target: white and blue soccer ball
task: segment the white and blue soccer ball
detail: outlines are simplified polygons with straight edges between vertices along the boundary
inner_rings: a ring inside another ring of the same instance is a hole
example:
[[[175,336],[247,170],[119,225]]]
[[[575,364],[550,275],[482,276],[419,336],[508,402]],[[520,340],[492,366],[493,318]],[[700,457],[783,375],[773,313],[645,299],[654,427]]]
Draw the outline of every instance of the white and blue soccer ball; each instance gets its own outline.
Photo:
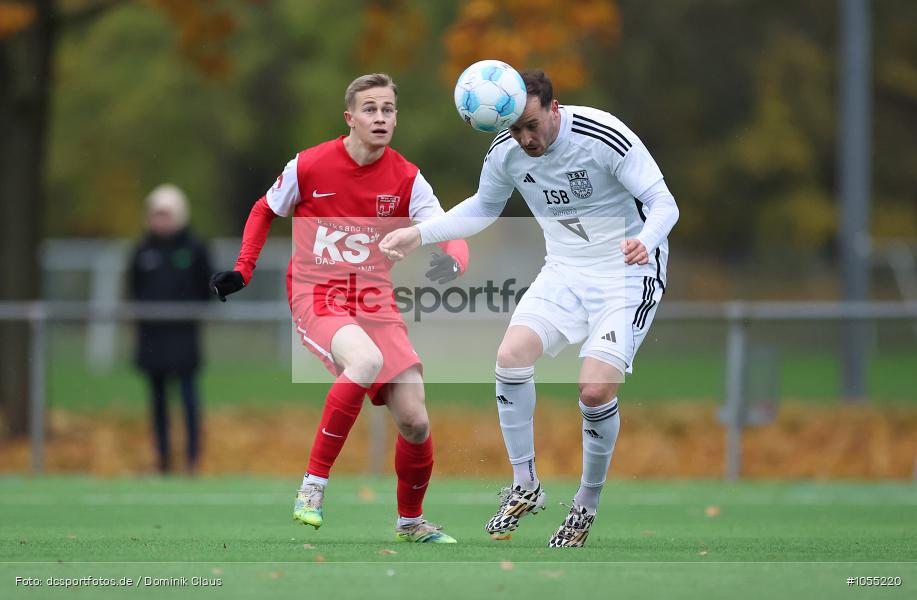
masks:
[[[458,77],[454,92],[455,105],[461,118],[473,128],[483,132],[496,132],[504,130],[514,123],[524,111],[527,97],[525,84],[520,74],[507,63],[497,60],[482,60],[471,65]]]

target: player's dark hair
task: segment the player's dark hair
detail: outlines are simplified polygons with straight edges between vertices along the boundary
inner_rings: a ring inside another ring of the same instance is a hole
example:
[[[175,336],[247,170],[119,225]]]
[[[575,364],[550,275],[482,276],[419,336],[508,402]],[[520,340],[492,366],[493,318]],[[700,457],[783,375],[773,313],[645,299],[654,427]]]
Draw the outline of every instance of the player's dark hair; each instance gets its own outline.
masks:
[[[553,91],[553,86],[549,77],[541,69],[531,69],[520,73],[525,84],[528,96],[535,96],[539,98],[541,108],[548,108],[554,98]]]
[[[356,93],[370,89],[379,87],[384,88],[391,88],[397,100],[397,86],[389,75],[382,73],[375,73],[361,76],[350,83],[345,92],[345,107],[352,111]]]

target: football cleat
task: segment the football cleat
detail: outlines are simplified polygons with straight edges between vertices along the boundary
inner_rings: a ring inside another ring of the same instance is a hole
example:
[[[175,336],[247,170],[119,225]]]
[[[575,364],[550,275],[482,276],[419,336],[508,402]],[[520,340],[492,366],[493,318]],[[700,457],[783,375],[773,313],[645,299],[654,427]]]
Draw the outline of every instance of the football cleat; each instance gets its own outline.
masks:
[[[396,527],[395,534],[396,539],[403,542],[424,543],[453,544],[457,543],[455,539],[442,531],[442,527],[434,525],[422,519],[419,523]]]
[[[521,517],[530,513],[534,514],[544,509],[545,493],[540,485],[534,490],[523,490],[520,485],[512,488],[503,488],[499,494],[502,500],[497,512],[485,525],[485,530],[493,536],[500,536],[516,529]],[[509,539],[507,538],[495,537],[495,539]]]
[[[323,514],[322,510],[324,491],[323,486],[316,484],[306,484],[298,490],[297,496],[294,506],[293,519],[305,525],[310,525],[317,529],[323,524]]]
[[[590,528],[595,519],[595,513],[589,513],[586,508],[578,505],[574,502],[567,516],[562,524],[554,534],[548,541],[548,547],[552,548],[567,547],[583,547],[588,536]]]

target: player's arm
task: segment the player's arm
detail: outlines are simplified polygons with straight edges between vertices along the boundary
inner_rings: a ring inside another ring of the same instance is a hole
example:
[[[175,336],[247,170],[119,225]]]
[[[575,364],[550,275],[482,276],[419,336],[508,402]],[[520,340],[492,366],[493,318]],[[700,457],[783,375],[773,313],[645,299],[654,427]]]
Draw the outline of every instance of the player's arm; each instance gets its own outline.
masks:
[[[642,206],[643,213],[646,217],[642,230],[635,238],[623,240],[621,246],[626,264],[646,264],[649,260],[649,256],[667,237],[679,217],[678,207],[673,196],[668,189],[658,166],[640,139],[622,124],[623,136],[631,143],[623,157],[619,153],[608,148],[606,154],[609,168],[613,174]]]
[[[481,173],[478,192],[446,212],[408,228],[403,228],[389,233],[380,244],[380,248],[391,260],[399,260],[408,253],[423,245],[467,238],[481,231],[493,223],[502,212],[513,190],[513,185],[504,174],[502,167],[497,159],[485,160]]]
[[[267,239],[271,224],[276,216],[288,216],[292,211],[294,206],[300,201],[297,176],[297,157],[293,158],[286,166],[273,187],[253,205],[243,231],[242,242],[234,270],[215,273],[211,278],[210,287],[221,301],[226,301],[226,296],[240,290],[250,282],[261,251]]]
[[[645,256],[628,256],[629,252],[625,251],[625,261],[629,258],[634,262],[641,264],[648,262],[648,257],[668,236],[679,217],[679,209],[673,196],[663,180],[659,181],[644,192],[637,199],[642,203],[646,220],[640,233],[634,239],[643,246],[642,250]],[[633,254],[633,248],[629,248],[631,254]],[[644,262],[638,262],[641,257]]]
[[[466,271],[469,260],[469,249],[467,244],[464,240],[460,239],[436,243],[443,252],[440,254],[434,253],[430,262],[430,268],[425,274],[428,279],[441,283],[445,283],[454,279]],[[413,184],[409,213],[411,219],[415,222],[423,222],[441,216],[444,212],[430,185],[419,171]]]

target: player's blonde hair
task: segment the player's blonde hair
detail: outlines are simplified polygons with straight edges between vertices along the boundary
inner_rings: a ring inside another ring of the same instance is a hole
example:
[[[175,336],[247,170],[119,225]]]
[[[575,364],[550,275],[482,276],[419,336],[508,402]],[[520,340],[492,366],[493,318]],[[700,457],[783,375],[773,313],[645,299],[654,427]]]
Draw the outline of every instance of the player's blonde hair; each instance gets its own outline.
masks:
[[[378,87],[387,87],[392,89],[397,100],[397,86],[389,75],[382,73],[375,73],[360,76],[350,83],[346,89],[344,98],[346,108],[349,110],[353,109],[355,95],[359,92]]]

